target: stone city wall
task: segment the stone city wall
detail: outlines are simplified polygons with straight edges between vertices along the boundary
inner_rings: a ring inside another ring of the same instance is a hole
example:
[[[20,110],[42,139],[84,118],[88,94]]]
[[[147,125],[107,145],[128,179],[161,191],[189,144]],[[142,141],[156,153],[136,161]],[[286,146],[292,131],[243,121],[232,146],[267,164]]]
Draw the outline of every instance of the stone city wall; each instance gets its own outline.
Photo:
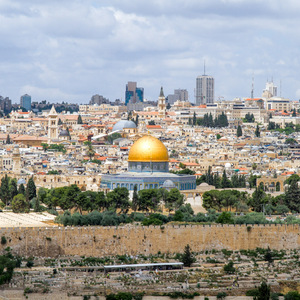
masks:
[[[170,252],[170,253],[183,252],[185,245],[189,244],[193,251],[199,251],[215,249],[226,249],[230,250],[251,249],[255,249],[256,247],[276,249],[299,249],[300,245],[300,225],[255,225],[251,226],[241,225],[184,225],[150,226],[148,227],[129,225],[122,227],[60,227],[38,228],[0,228],[0,239],[3,235],[6,239],[6,244],[0,246],[0,248],[3,252],[6,247],[10,247],[14,253],[24,256],[32,256],[55,257],[59,255],[79,255],[99,257],[101,256],[118,255],[126,254],[131,255],[142,254],[146,255],[155,254],[159,251],[163,253]]]

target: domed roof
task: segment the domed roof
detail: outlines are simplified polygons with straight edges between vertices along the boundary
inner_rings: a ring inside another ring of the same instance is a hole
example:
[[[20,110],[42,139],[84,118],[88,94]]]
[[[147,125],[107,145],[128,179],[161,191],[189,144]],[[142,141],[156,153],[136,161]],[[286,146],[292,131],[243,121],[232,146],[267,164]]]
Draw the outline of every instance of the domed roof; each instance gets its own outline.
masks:
[[[165,146],[161,141],[154,137],[149,135],[145,135],[134,143],[129,152],[128,159],[128,161],[155,162],[168,162],[169,160],[168,152],[166,147]]]
[[[175,186],[174,182],[170,180],[166,180],[166,182],[165,180],[162,187],[165,188],[170,189],[175,188]]]
[[[63,137],[64,136],[69,136],[69,132],[67,130],[63,129],[62,131],[61,129],[59,136]]]
[[[136,128],[136,124],[132,121],[128,120],[121,120],[117,122],[113,127],[112,131],[120,131],[124,129],[125,128]]]

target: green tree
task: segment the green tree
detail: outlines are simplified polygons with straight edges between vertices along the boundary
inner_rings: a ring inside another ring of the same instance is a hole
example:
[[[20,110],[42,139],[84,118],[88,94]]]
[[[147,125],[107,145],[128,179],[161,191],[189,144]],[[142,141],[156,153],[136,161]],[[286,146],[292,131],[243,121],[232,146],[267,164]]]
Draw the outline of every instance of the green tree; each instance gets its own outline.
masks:
[[[248,203],[248,205],[250,205],[255,212],[259,212],[263,211],[263,206],[266,202],[267,196],[266,198],[266,193],[264,192],[262,187],[257,187],[259,188],[256,188],[251,197]]]
[[[165,206],[169,211],[169,212],[174,210],[174,211],[176,210],[184,204],[184,197],[177,188],[173,188],[168,193],[165,200]]]
[[[107,136],[106,138],[109,143],[112,144],[114,140],[122,137],[122,136],[121,134],[116,132],[117,133],[113,133],[113,134]]]
[[[61,119],[59,117],[58,124],[58,125],[62,125],[63,123]]]
[[[34,205],[34,212],[39,212],[41,209],[39,197],[38,196],[35,200]]]
[[[36,198],[36,186],[34,182],[33,175],[28,181],[26,188],[26,192],[25,194],[29,193],[28,194],[28,200],[32,200],[35,196]]]
[[[12,200],[14,197],[15,196],[18,194],[17,180],[18,179],[14,178],[10,180],[9,187],[10,200]]]
[[[157,189],[143,189],[145,190],[140,190],[138,193],[138,197],[139,201],[138,208],[139,211],[156,211],[160,200],[161,195],[159,193]]]
[[[258,286],[258,292],[257,296],[254,296],[253,300],[268,300],[270,299],[271,291],[270,286],[268,286],[266,282],[262,282],[260,286],[259,288]]]
[[[13,276],[14,268],[16,267],[17,263],[16,259],[14,258],[10,252],[6,252],[5,254],[0,256],[0,285],[10,282]]]
[[[82,211],[87,209],[86,208],[89,206],[89,201],[85,193],[81,192],[80,193],[79,192],[74,200],[75,208],[75,209],[79,211],[82,216]]]
[[[137,185],[135,185],[134,188],[132,200],[132,207],[133,211],[136,211],[137,210],[139,201],[138,196],[137,189]]]
[[[218,217],[216,221],[216,223],[227,224],[234,224],[234,219],[232,215],[232,213],[228,212],[222,212]]]
[[[135,121],[136,126],[138,126],[139,120],[139,115],[137,113]]]
[[[296,179],[291,181],[289,186],[285,194],[284,199],[285,205],[291,210],[299,213],[300,211],[300,188],[298,187],[298,183],[296,180]]]
[[[112,191],[107,193],[107,199],[109,206],[109,208],[113,210],[114,211],[120,210],[120,213],[127,213],[130,207],[129,197],[129,193],[126,187],[117,187]]]
[[[223,267],[224,272],[227,274],[234,274],[236,270],[234,266],[232,265],[234,265],[232,261],[231,261]]]
[[[260,130],[258,124],[257,124],[255,132],[255,136],[258,137],[260,137]]]
[[[268,262],[269,264],[273,263],[274,260],[273,255],[273,254],[270,248],[268,246],[267,250],[264,255],[264,260]]]
[[[25,197],[25,189],[24,184],[21,183],[19,186],[18,190],[18,194],[23,194]]]
[[[10,178],[6,175],[1,179],[0,194],[2,202],[4,202],[7,207],[8,202],[10,199],[10,193],[9,188]]]
[[[22,194],[17,194],[13,199],[12,204],[12,208],[13,212],[18,213],[29,212],[29,204],[26,200],[25,196]]]
[[[12,143],[10,137],[8,133],[6,140],[6,144],[11,144]]]
[[[190,267],[196,260],[191,251],[191,249],[188,243],[185,247],[184,252],[182,256],[181,260],[185,267]]]
[[[78,115],[77,124],[83,124],[82,118],[80,114]]]
[[[239,125],[238,124],[237,131],[237,137],[239,137],[243,135],[241,126]]]
[[[224,169],[221,181],[221,187],[224,188],[230,188],[231,186],[231,182],[228,178],[226,174],[226,172]]]
[[[291,291],[289,292],[284,296],[284,300],[300,300],[300,295],[298,291]]]
[[[154,120],[150,120],[148,123],[148,125],[155,125],[155,121]]]
[[[194,125],[192,126],[195,126],[197,122],[196,112],[194,112],[192,124]]]
[[[285,144],[292,145],[298,144],[297,143],[297,141],[293,138],[288,138],[285,140]]]
[[[93,149],[92,143],[89,141],[85,141],[84,144],[87,148],[87,155],[88,155],[90,160],[94,157],[95,153],[95,151]]]
[[[49,146],[47,143],[41,143],[42,146],[44,151],[46,152],[48,150]]]

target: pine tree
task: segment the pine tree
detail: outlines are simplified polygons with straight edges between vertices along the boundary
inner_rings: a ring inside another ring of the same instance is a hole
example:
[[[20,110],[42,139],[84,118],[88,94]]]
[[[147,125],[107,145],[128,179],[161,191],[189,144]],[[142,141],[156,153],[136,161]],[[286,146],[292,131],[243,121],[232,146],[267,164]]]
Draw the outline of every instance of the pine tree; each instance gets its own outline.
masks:
[[[77,124],[83,124],[82,118],[81,115],[78,115]]]
[[[188,243],[185,247],[184,252],[184,254],[182,256],[182,261],[185,267],[189,267],[196,261],[194,257],[191,252],[191,249]]]
[[[242,129],[240,125],[238,125],[237,130],[237,137],[243,136],[242,135]]]
[[[58,125],[62,125],[63,124],[61,119],[59,117],[58,124]]]

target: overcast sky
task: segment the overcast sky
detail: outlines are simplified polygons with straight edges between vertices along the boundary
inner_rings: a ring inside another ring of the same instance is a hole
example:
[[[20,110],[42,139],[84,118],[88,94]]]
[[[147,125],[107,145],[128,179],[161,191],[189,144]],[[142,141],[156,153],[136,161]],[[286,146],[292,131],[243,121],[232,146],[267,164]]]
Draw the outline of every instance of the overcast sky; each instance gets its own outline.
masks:
[[[188,89],[190,101],[194,103],[194,92],[196,76],[203,74],[203,62],[206,61],[206,73],[215,77],[215,98],[223,97],[230,100],[236,97],[250,97],[252,78],[254,75],[254,96],[261,96],[267,80],[272,78],[280,91],[280,81],[282,96],[295,100],[300,99],[300,0],[97,0],[0,0],[0,35],[1,39],[0,54],[0,95],[9,97],[15,102],[19,102],[20,96],[28,92],[32,97],[32,101],[40,101],[46,99],[52,102],[64,101],[82,103],[88,103],[92,95],[99,94],[113,101],[117,98],[124,100],[125,86],[128,81],[137,81],[138,86],[144,87],[146,99],[157,100],[162,85],[166,96],[178,88]]]

